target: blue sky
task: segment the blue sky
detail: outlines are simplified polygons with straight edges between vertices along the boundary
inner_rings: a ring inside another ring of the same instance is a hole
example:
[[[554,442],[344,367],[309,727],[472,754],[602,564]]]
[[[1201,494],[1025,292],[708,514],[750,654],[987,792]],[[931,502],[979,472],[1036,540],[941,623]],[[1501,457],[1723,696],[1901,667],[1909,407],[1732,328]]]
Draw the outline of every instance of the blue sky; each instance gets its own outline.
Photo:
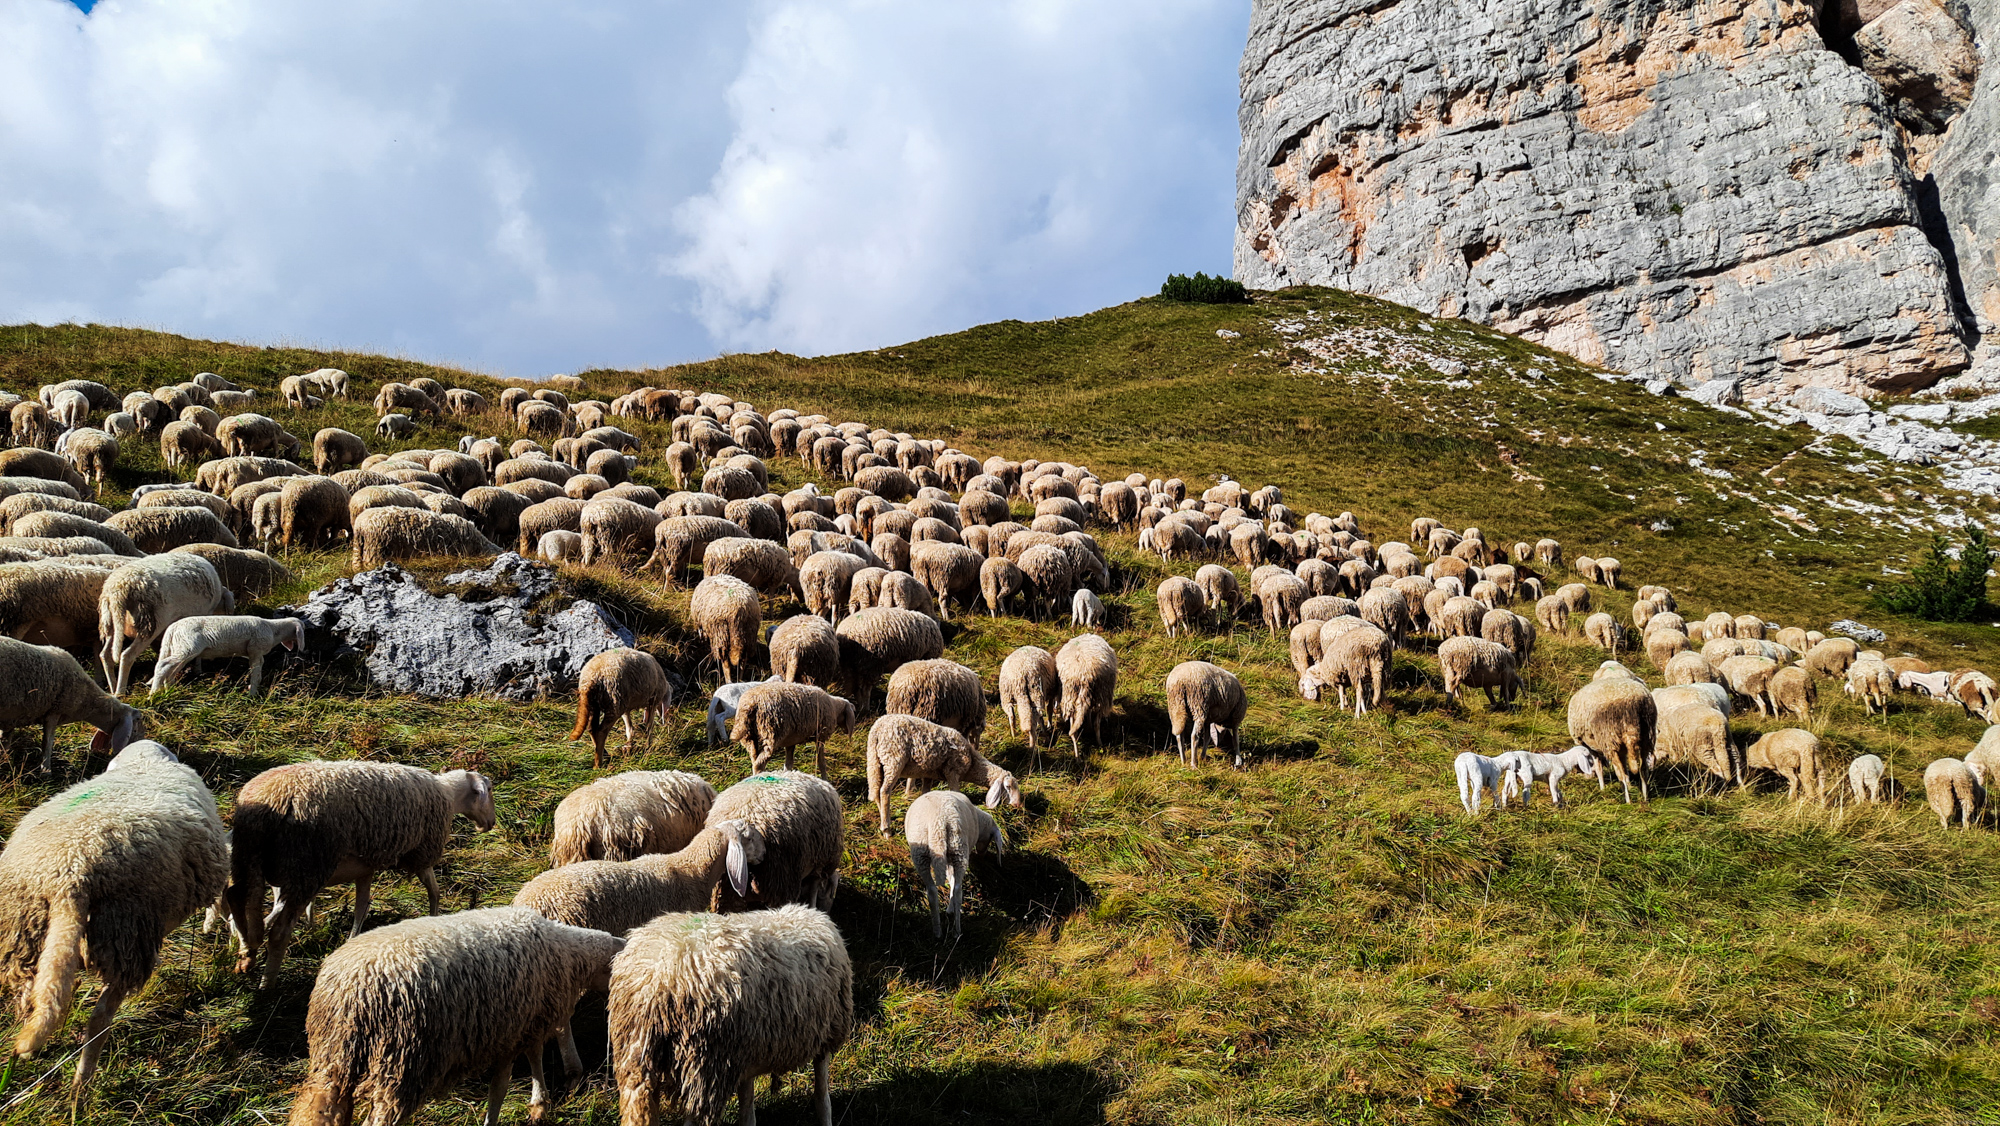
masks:
[[[1153,291],[1166,272],[1229,270],[1236,141],[1236,73],[1248,12],[1240,0],[1096,0],[945,4],[896,0],[740,3],[610,0],[421,5],[373,0],[323,6],[248,0],[99,0],[88,14],[66,0],[0,0],[0,323],[83,321],[149,326],[204,337],[372,349],[520,375],[703,358],[724,351],[826,352],[876,346],[1002,318],[1036,319],[1088,310]]]

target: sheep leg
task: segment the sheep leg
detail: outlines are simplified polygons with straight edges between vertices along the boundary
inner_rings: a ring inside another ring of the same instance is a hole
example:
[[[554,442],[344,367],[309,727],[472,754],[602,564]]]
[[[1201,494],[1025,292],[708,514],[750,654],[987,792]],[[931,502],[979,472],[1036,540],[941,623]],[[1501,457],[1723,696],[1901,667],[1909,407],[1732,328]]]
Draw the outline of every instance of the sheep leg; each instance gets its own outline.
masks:
[[[247,693],[252,696],[258,695],[265,654],[258,654],[253,658],[250,666]]]
[[[566,1078],[573,1078],[583,1073],[583,1065],[575,1042],[572,1028],[567,1023],[558,1031],[558,1044]]]
[[[79,1103],[95,1071],[110,1024],[127,991],[124,985],[107,983],[93,1009],[85,1030],[85,1040],[72,1086],[74,1100]]]
[[[961,859],[947,867],[947,876],[949,887],[949,913],[952,917],[954,940],[962,936],[962,903],[965,860]]]
[[[512,1059],[495,1066],[489,1083],[486,1113],[483,1120],[484,1126],[498,1126],[500,1119],[500,1112],[511,1077]]]
[[[738,1095],[741,1126],[756,1126],[755,1100],[754,1096],[755,1086],[755,1076],[750,1076],[740,1082]]]
[[[543,1051],[546,1044],[536,1044],[528,1054],[531,1082],[529,1121],[534,1124],[544,1121],[551,1104],[551,1098],[546,1082],[543,1064]]]
[[[269,988],[274,985],[290,942],[294,925],[301,911],[311,902],[312,894],[280,887],[277,894],[275,911],[267,926],[268,935],[264,955],[263,988]],[[246,953],[243,965],[247,968],[250,958]]]
[[[354,912],[349,937],[353,938],[362,933],[366,926],[366,922],[370,907],[372,894],[372,876],[365,876],[355,881],[355,889]],[[432,914],[436,914],[433,906]]]
[[[937,873],[938,865],[935,860],[927,857],[921,874],[924,882],[934,939],[941,938],[940,904],[937,886]]]
[[[113,695],[122,696],[126,693],[130,682],[132,671],[145,648],[150,646],[152,639],[141,640],[134,637],[133,643],[125,648],[119,659],[117,681]]]
[[[45,774],[52,773],[53,769],[54,747],[56,724],[56,718],[52,715],[44,720],[44,731],[42,743],[42,769]]]
[[[438,915],[440,908],[441,896],[434,869],[430,868],[425,868],[418,873],[420,879],[427,890],[429,905],[428,915]]]
[[[816,753],[816,771],[822,778],[829,777],[825,756],[825,741],[823,738],[815,743]]]

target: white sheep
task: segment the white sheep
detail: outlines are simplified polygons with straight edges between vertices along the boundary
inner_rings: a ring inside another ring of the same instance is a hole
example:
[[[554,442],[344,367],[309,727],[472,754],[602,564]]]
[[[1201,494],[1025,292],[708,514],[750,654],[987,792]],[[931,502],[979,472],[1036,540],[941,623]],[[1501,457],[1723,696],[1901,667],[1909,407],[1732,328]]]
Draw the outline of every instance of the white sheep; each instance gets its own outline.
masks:
[[[1848,772],[1849,787],[1857,800],[1879,803],[1884,799],[1885,764],[1879,756],[1872,754],[1865,754],[1854,759],[1850,764]]]
[[[1509,752],[1501,756],[1504,779],[1501,794],[1502,805],[1518,788],[1521,792],[1523,805],[1527,806],[1534,782],[1545,778],[1553,802],[1558,807],[1564,805],[1558,783],[1566,773],[1579,773],[1595,778],[1603,790],[1606,784],[1601,764],[1595,752],[1586,746],[1576,745],[1558,754],[1537,753],[1522,751]]]
[[[1507,796],[1501,785],[1503,771],[1501,764],[1506,755],[1488,756],[1468,751],[1458,755],[1454,761],[1454,770],[1458,783],[1461,802],[1467,813],[1477,816],[1481,810],[1484,792],[1490,789],[1495,792],[1500,809],[1506,807]]]
[[[199,556],[177,552],[145,557],[117,569],[105,582],[99,604],[100,659],[113,695],[123,695],[138,657],[175,622],[185,617],[226,613],[234,608],[234,600],[211,563]]]
[[[258,695],[265,657],[275,646],[294,651],[304,640],[304,622],[295,618],[268,619],[254,616],[204,615],[181,619],[168,627],[159,644],[159,657],[149,691],[156,692],[177,680],[187,667],[205,659],[247,658],[250,662],[247,694]]]
[[[914,866],[927,893],[934,938],[942,938],[939,896],[940,882],[948,888],[948,912],[951,917],[954,939],[962,934],[962,897],[971,856],[990,847],[997,861],[1004,858],[1007,843],[1005,833],[992,816],[957,791],[930,791],[916,798],[905,815],[905,833]]]
[[[1072,599],[1072,626],[1081,629],[1097,629],[1102,626],[1105,618],[1105,608],[1101,600],[1088,589],[1080,588],[1074,592]]]
[[[711,749],[729,741],[729,727],[736,715],[743,695],[753,688],[765,683],[776,683],[782,680],[781,676],[774,675],[763,681],[748,681],[729,683],[718,686],[712,696],[707,708],[708,745]]]

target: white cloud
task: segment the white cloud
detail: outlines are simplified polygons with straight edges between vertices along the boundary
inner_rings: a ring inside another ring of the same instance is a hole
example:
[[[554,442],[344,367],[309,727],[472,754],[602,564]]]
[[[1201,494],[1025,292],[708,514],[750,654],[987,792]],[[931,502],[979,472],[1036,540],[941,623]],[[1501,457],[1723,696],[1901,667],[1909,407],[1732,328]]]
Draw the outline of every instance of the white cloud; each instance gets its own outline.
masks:
[[[958,5],[858,1],[815,4],[495,0],[456,8],[375,0],[315,6],[235,0],[106,0],[88,18],[60,0],[0,0],[0,322],[78,319],[156,326],[196,335],[383,349],[517,373],[695,358],[725,347],[816,352],[901,339],[992,319],[1076,312],[1147,291],[1167,269],[1216,268],[1228,262],[1234,149],[1234,66],[1245,15],[1224,0]]]

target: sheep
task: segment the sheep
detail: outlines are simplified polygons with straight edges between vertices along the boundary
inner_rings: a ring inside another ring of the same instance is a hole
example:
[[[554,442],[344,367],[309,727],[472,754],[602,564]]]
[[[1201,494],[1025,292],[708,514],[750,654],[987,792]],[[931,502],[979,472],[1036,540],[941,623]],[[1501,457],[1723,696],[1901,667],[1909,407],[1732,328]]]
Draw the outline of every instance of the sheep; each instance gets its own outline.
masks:
[[[426,555],[453,556],[490,556],[499,554],[502,549],[488,540],[471,521],[457,516],[433,513],[425,509],[390,507],[370,508],[352,519],[352,564],[358,570],[372,569],[387,561],[408,559]]]
[[[1477,687],[1484,691],[1490,708],[1495,705],[1494,690],[1499,689],[1499,703],[1510,704],[1524,687],[1518,672],[1514,653],[1497,642],[1475,637],[1454,637],[1439,645],[1438,657],[1447,696],[1457,703],[1463,687]]]
[[[999,693],[1002,711],[1007,720],[1010,733],[1018,731],[1026,735],[1030,749],[1038,753],[1040,733],[1046,726],[1054,736],[1060,711],[1062,687],[1055,657],[1045,650],[1032,646],[1024,646],[1015,650],[1003,661],[999,676]]]
[[[1530,803],[1534,781],[1546,780],[1552,803],[1560,809],[1564,804],[1559,788],[1561,778],[1570,773],[1582,773],[1599,781],[1601,791],[1605,785],[1600,757],[1588,746],[1575,745],[1562,752],[1554,754],[1519,751],[1509,752],[1497,757],[1502,776],[1501,797],[1502,804],[1519,789],[1524,807]]]
[[[1492,610],[1482,617],[1479,636],[1483,639],[1502,645],[1514,655],[1517,665],[1524,665],[1532,657],[1536,638],[1533,622],[1504,608]]]
[[[402,1122],[426,1101],[469,1075],[487,1080],[487,1126],[495,1126],[516,1059],[526,1056],[531,1076],[530,1119],[542,1121],[550,1099],[541,1063],[546,1042],[565,1030],[583,993],[609,988],[614,958],[625,944],[613,935],[554,922],[523,908],[509,906],[404,921],[353,940],[325,958],[315,981],[305,1020],[310,1070],[293,1104],[291,1126],[347,1126],[357,1097],[371,1103],[371,1123]]]
[[[1626,640],[1625,630],[1611,614],[1599,612],[1591,615],[1586,621],[1584,629],[1586,638],[1615,657],[1624,649]]]
[[[413,385],[399,382],[389,382],[382,385],[372,403],[379,418],[397,411],[407,414],[424,414],[436,418],[441,414],[436,402],[432,397]]]
[[[2000,687],[1993,679],[1982,672],[1970,668],[1951,671],[1949,685],[1950,694],[1959,701],[1968,716],[1976,716],[1992,723],[1997,718],[1994,709],[1996,693],[2000,693]]]
[[[11,522],[12,536],[23,538],[57,538],[85,536],[98,540],[118,554],[135,558],[147,554],[146,550],[136,543],[116,525],[107,521],[136,514],[131,512],[113,514],[106,522],[100,522],[66,512],[51,510],[42,510],[19,517]]]
[[[814,1106],[819,1123],[832,1126],[829,1060],[853,1029],[853,971],[843,940],[829,918],[811,909],[796,906],[742,915],[669,914],[631,933],[626,950],[612,964],[609,1028],[622,1120],[630,1126],[653,1126],[661,1101],[677,1104],[688,1121],[718,1122],[730,1095],[737,1094],[744,1123],[754,1123],[754,1079],[811,1063],[814,1067]]]
[[[556,808],[550,846],[550,866],[555,867],[595,860],[624,861],[651,854],[679,852],[698,833],[718,794],[711,785],[696,774],[671,771],[632,771],[601,778],[569,793]]]
[[[29,477],[65,483],[74,491],[79,500],[89,483],[59,454],[37,449],[17,448],[0,450],[0,477]]]
[[[954,940],[962,934],[962,897],[971,857],[990,848],[997,861],[1004,858],[1007,843],[1004,831],[990,814],[976,806],[962,794],[954,791],[933,791],[921,795],[913,801],[905,817],[905,834],[913,865],[928,898],[934,938],[943,938],[938,887],[942,883],[949,889],[946,911],[951,917]]]
[[[1765,657],[1744,655],[1730,657],[1722,661],[1717,670],[1726,685],[1734,696],[1746,699],[1753,705],[1760,716],[1775,712],[1769,693],[1770,682],[1777,669],[1777,663]]]
[[[584,665],[579,675],[577,723],[569,738],[581,739],[587,732],[593,743],[593,768],[602,769],[606,764],[604,746],[613,723],[622,718],[626,737],[624,749],[629,749],[637,736],[630,717],[635,712],[640,714],[649,740],[655,721],[664,723],[675,693],[658,661],[648,653],[628,647],[617,647],[594,654]]]
[[[875,606],[848,616],[837,626],[847,694],[864,711],[869,708],[876,686],[884,676],[910,661],[942,657],[944,650],[943,633],[937,621],[922,613],[894,606]]]
[[[1390,587],[1374,587],[1362,593],[1356,603],[1357,615],[1389,636],[1393,645],[1400,647],[1413,627],[1408,602],[1402,593]],[[1526,654],[1520,656],[1525,660]]]
[[[1194,580],[1174,575],[1162,581],[1157,590],[1157,600],[1160,616],[1169,638],[1173,638],[1194,629],[1205,619],[1208,605],[1201,588]]]
[[[1663,689],[1653,693],[1656,705],[1655,764],[1677,763],[1695,766],[1724,781],[1741,780],[1741,770],[1729,739],[1727,718],[1708,704],[1681,697],[1666,697]]]
[[[1487,756],[1468,751],[1459,754],[1454,761],[1454,772],[1457,779],[1462,806],[1469,815],[1478,816],[1481,810],[1484,792],[1488,790],[1494,791],[1500,808],[1506,808],[1507,795],[1501,787],[1502,772],[1499,765],[1505,756]]]
[[[87,1024],[72,1089],[78,1102],[90,1084],[111,1022],[124,998],[150,980],[166,936],[220,893],[227,873],[228,853],[214,799],[197,774],[156,742],[140,741],[125,747],[101,774],[62,791],[24,816],[0,854],[0,991],[13,994],[22,1023],[12,1051],[26,1057],[43,1049],[63,1028],[80,971],[94,970],[104,985]]]
[[[814,685],[829,690],[839,687],[842,679],[839,637],[834,627],[816,614],[792,616],[774,627],[768,641],[771,668],[777,679],[793,683]]]
[[[1300,681],[1300,695],[1309,700],[1320,700],[1324,687],[1331,686],[1336,689],[1338,706],[1345,710],[1347,690],[1351,687],[1355,693],[1355,713],[1358,718],[1366,713],[1371,704],[1379,707],[1386,690],[1393,654],[1393,645],[1388,636],[1376,627],[1362,622],[1329,639],[1327,626],[1321,626],[1322,657]]]
[[[156,642],[173,623],[185,617],[225,613],[234,609],[234,601],[210,562],[197,556],[177,552],[143,558],[115,570],[106,580],[99,601],[98,625],[100,662],[114,695],[124,694],[139,656]]]
[[[1853,662],[1847,670],[1845,689],[1846,693],[1861,700],[1868,714],[1873,714],[1879,708],[1886,712],[1887,701],[1894,688],[1895,676],[1884,662],[1869,658],[1861,658]]]
[[[1182,762],[1189,767],[1199,767],[1201,746],[1205,740],[1220,752],[1222,735],[1227,732],[1235,765],[1240,769],[1244,763],[1240,739],[1240,730],[1247,708],[1247,699],[1241,682],[1235,674],[1206,661],[1187,661],[1179,664],[1169,673],[1165,683],[1169,721]]]
[[[484,832],[496,824],[491,781],[465,769],[433,774],[412,766],[381,762],[311,761],[272,768],[254,777],[238,792],[232,822],[231,874],[227,896],[235,928],[243,943],[237,972],[250,972],[267,940],[261,984],[274,985],[297,919],[321,888],[332,882],[355,882],[354,918],[348,937],[360,934],[366,925],[372,882],[378,872],[393,869],[415,874],[427,888],[430,914],[437,914],[440,895],[433,868],[444,854],[454,816],[466,815]],[[277,888],[277,902],[268,920],[261,913],[266,886]]]
[[[951,728],[911,715],[890,713],[877,720],[870,728],[867,744],[868,799],[879,807],[879,830],[884,837],[890,834],[889,810],[891,793],[898,780],[919,782],[926,791],[937,781],[952,789],[964,783],[987,786],[986,805],[993,809],[1004,799],[1017,810],[1024,804],[1015,776],[979,754],[972,742]]]
[[[56,557],[37,561],[0,564],[0,635],[37,644],[80,650],[96,647],[97,606],[103,585],[113,567],[80,564],[71,557]],[[122,563],[125,557],[110,557]]]
[[[791,592],[804,600],[800,574],[783,545],[760,539],[730,537],[711,541],[704,550],[701,561],[706,578],[725,576],[737,578],[759,592],[770,593]]]
[[[1010,550],[1009,554],[1022,572],[1031,595],[1030,603],[1031,617],[1052,618],[1061,606],[1069,602],[1076,582],[1074,568],[1067,554],[1053,544],[1034,544],[1024,548],[1017,554]],[[1010,539],[1010,549],[1015,545]]]
[[[1856,758],[1849,764],[1848,775],[1849,786],[1856,800],[1880,804],[1888,794],[1885,788],[1885,764],[1881,758],[1873,754],[1866,754]]]
[[[1055,658],[1061,691],[1060,708],[1069,725],[1073,754],[1080,756],[1080,737],[1085,724],[1091,725],[1094,742],[1102,744],[1102,721],[1111,714],[1119,662],[1115,652],[1101,636],[1086,633],[1072,639],[1061,647]]]
[[[960,544],[934,541],[912,544],[909,565],[910,571],[929,591],[943,616],[948,619],[952,597],[963,594],[969,604],[980,587],[980,577],[985,559],[977,552]],[[1022,567],[1024,575],[1029,573],[1027,567]]]
[[[987,702],[979,674],[970,668],[945,659],[925,659],[901,665],[890,677],[885,705],[886,713],[915,715],[957,730],[976,746],[982,737],[987,721]]]
[[[24,492],[0,499],[0,535],[11,535],[13,522],[37,512],[54,511],[101,523],[113,515],[110,510],[101,505],[46,493]]]
[[[1766,733],[1747,749],[1744,760],[1745,769],[1761,769],[1775,772],[1787,781],[1789,797],[1798,800],[1802,786],[1808,797],[1820,798],[1824,797],[1824,783],[1819,760],[1819,740],[1813,733],[1792,727]]]
[[[1261,582],[1253,582],[1253,591],[1260,605],[1267,630],[1274,636],[1286,633],[1299,621],[1299,608],[1306,599],[1305,585],[1291,572],[1278,569],[1266,574]],[[1400,611],[1401,599],[1397,595],[1396,604]]]
[[[598,496],[585,503],[579,517],[579,533],[583,540],[582,563],[587,566],[604,559],[614,560],[645,552],[655,543],[655,531],[662,518],[652,509],[628,500]]]
[[[197,503],[185,506],[159,505],[127,510],[113,515],[106,523],[131,541],[143,552],[162,553],[193,543],[209,543],[232,548],[241,546],[239,540],[210,503]],[[341,491],[338,504],[333,505],[334,515],[328,518],[333,525],[344,530],[348,524],[343,510],[345,494]],[[331,482],[314,478],[331,490],[339,490]],[[282,493],[286,486],[281,484],[276,491]]]
[[[1612,767],[1624,791],[1624,801],[1631,803],[1631,780],[1638,779],[1642,801],[1649,798],[1649,763],[1654,753],[1657,706],[1644,684],[1629,676],[1593,680],[1573,694],[1567,706],[1567,728],[1574,741],[1591,749]]]
[[[759,684],[780,682],[782,678],[775,675],[767,681],[750,681],[721,684],[714,690],[706,710],[706,721],[709,749],[729,741],[728,728],[736,716],[742,696]]]
[[[156,693],[176,681],[188,666],[202,660],[236,658],[250,659],[247,695],[258,695],[265,656],[280,644],[288,651],[296,649],[304,640],[304,623],[296,618],[267,619],[262,617],[205,615],[181,618],[166,629],[159,642],[159,656],[149,690]]]
[[[1808,669],[1823,676],[1832,677],[1843,677],[1858,655],[1860,647],[1850,638],[1827,638],[1808,649],[1801,663]]]
[[[704,825],[708,828],[727,820],[741,820],[757,831],[766,844],[765,860],[753,865],[749,894],[738,894],[728,882],[717,887],[717,910],[732,912],[798,903],[824,910],[830,909],[838,889],[840,863],[844,850],[842,802],[832,785],[819,777],[802,772],[770,771],[748,777],[720,793]]]
[[[794,747],[807,742],[815,744],[817,772],[823,777],[828,774],[824,752],[826,740],[837,732],[851,737],[857,724],[857,712],[852,702],[811,685],[767,682],[745,691],[738,704],[730,739],[743,744],[751,757],[751,773],[759,772],[779,751],[784,753],[786,771],[793,770]]]
[[[755,589],[740,578],[724,574],[712,574],[696,586],[690,601],[689,617],[696,629],[709,643],[710,656],[721,669],[725,680],[737,679],[739,673],[748,667],[761,627],[761,606]]]
[[[320,474],[328,474],[342,469],[359,466],[369,455],[365,440],[359,436],[337,427],[327,427],[316,432],[312,441],[314,467]]]
[[[1102,627],[1105,620],[1105,608],[1101,600],[1089,590],[1079,588],[1074,594],[1072,600],[1072,626],[1081,629],[1097,629]]]
[[[1927,767],[1923,778],[1928,805],[1939,817],[1941,828],[1948,830],[1954,816],[1959,817],[1961,828],[1969,830],[1971,818],[1981,814],[1987,796],[1982,767],[1978,764],[1970,764],[1955,758],[1943,758],[1934,761]]]
[[[739,896],[749,892],[750,866],[764,860],[766,845],[756,830],[741,820],[726,820],[700,830],[682,848],[669,853],[648,854],[629,860],[588,860],[559,867],[540,874],[521,887],[511,902],[559,923],[601,931],[622,937],[638,926],[664,913],[707,910],[711,907],[717,887],[725,877]],[[565,1056],[575,1054],[565,1029]]]
[[[1806,670],[1797,666],[1786,666],[1773,672],[1767,684],[1767,695],[1773,706],[1773,716],[1789,713],[1801,719],[1810,719],[1811,709],[1817,705],[1817,692],[1812,678]]]
[[[544,532],[535,546],[534,557],[552,563],[581,563],[584,543],[583,538],[579,533],[557,530]]]
[[[1643,644],[1648,660],[1657,668],[1664,670],[1677,655],[1691,650],[1690,642],[1685,634],[1675,629],[1658,629],[1645,632]]]
[[[63,448],[82,475],[93,484],[97,493],[102,494],[106,477],[116,465],[120,449],[117,438],[101,429],[85,428],[72,431],[64,436]]]

